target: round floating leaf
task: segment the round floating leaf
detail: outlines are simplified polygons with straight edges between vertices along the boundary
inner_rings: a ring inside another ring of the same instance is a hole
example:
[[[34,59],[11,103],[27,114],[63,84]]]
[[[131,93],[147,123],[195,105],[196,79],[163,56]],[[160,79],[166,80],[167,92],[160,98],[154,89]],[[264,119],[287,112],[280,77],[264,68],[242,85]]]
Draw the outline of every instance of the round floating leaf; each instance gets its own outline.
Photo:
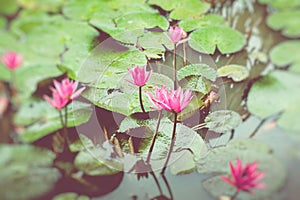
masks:
[[[300,1],[298,0],[292,0],[288,2],[290,3],[286,3],[286,0],[259,0],[259,3],[266,4],[270,6],[279,10],[288,10],[295,9],[300,7]]]
[[[238,82],[239,82],[246,79],[249,75],[249,71],[246,67],[239,65],[234,64],[230,64],[222,67],[217,70],[218,76],[221,77],[228,77],[233,79],[233,81]]]
[[[186,79],[186,83],[185,83],[181,86],[184,88],[191,89],[191,90],[199,92],[203,94],[207,94],[210,90],[211,86],[202,76],[191,76],[193,77],[189,77]]]
[[[26,129],[19,134],[24,142],[32,142],[37,140],[43,137],[48,134],[60,129],[62,127],[58,111],[51,106],[46,101],[32,100],[27,100],[18,111],[14,119],[15,124],[23,126],[26,126]],[[84,103],[75,101],[68,106],[68,127],[72,127],[77,126],[84,123],[88,121],[92,113],[92,109],[89,104]]]
[[[273,156],[272,151],[268,146],[264,144],[257,141],[247,139],[249,140],[242,140],[231,142],[226,146],[213,149],[209,153],[204,159],[200,160],[197,167],[199,173],[218,173],[221,175],[229,175],[230,171],[229,162],[236,163],[236,159],[239,158],[242,160],[242,163],[249,163],[257,162],[259,171],[266,172],[266,177],[261,180],[261,182],[265,183],[267,187],[261,190],[255,190],[254,195],[250,195],[247,193],[240,193],[238,197],[242,199],[260,200],[265,199],[272,199],[272,194],[281,188],[284,184],[286,177],[286,170],[282,163]],[[236,190],[231,186],[225,182],[218,176],[211,179],[209,179],[203,182],[204,187],[209,193],[215,197],[226,194],[232,196]]]
[[[37,10],[52,12],[59,12],[59,11],[61,7],[65,1],[65,0],[29,0],[17,0],[20,5],[24,8],[26,9]]]
[[[75,159],[74,164],[77,169],[81,170],[88,175],[93,176],[113,175],[114,174],[119,173],[119,170],[115,170],[118,169],[122,169],[122,165],[119,161],[115,160],[107,160],[103,162],[99,159],[105,160],[105,159],[110,157],[110,155],[105,155],[110,153],[107,151],[99,147],[94,147],[96,148],[91,148],[87,150],[83,150],[79,152]],[[115,166],[115,168],[109,167],[111,166]],[[104,163],[107,162],[107,164]]]
[[[244,37],[241,33],[236,30],[223,26],[208,26],[195,31],[191,33],[189,37],[190,37],[189,44],[193,49],[202,53],[211,54],[215,52],[217,46],[221,54],[232,53],[236,52],[242,49],[246,42]]]
[[[220,111],[215,111],[209,114],[205,119],[206,127],[210,128],[209,129],[218,133],[225,133],[230,131],[234,129],[239,126],[242,122],[241,116],[237,113],[233,111],[227,110],[218,110]]]
[[[270,52],[270,58],[273,63],[279,67],[285,67],[290,65],[289,70],[292,71],[296,72],[300,72],[300,59],[298,55],[292,52],[297,52],[300,48],[300,41],[298,40],[287,41],[282,43],[281,43],[273,48]]]
[[[0,162],[0,166],[1,170],[0,175],[0,195],[1,199],[9,199],[13,200],[26,199],[30,199],[35,198],[48,192],[53,188],[55,183],[61,177],[57,169],[51,167],[55,156],[50,150],[43,149],[28,145],[0,145],[0,151],[1,155]]]
[[[196,29],[202,28],[208,26],[212,26],[212,25],[216,26],[225,25],[225,22],[222,16],[214,14],[207,14],[200,18],[192,19],[188,19],[180,21],[179,26],[185,30],[183,31],[189,32]]]
[[[118,28],[125,28],[130,30],[147,28],[151,28],[158,27],[164,30],[167,30],[169,26],[169,23],[166,18],[159,14],[145,13],[134,13],[123,16],[122,16],[116,19],[115,20],[116,23]]]
[[[52,199],[55,200],[88,200],[91,199],[87,196],[81,195],[77,195],[79,194],[68,192],[70,193],[64,193],[57,195]]]
[[[298,115],[300,111],[300,107],[298,102],[300,101],[300,95],[298,90],[300,83],[299,76],[288,72],[282,71],[273,71],[268,75],[264,77],[260,80],[254,83],[249,93],[247,104],[249,111],[253,114],[263,118],[270,116],[279,112],[283,110],[283,113],[277,121],[279,125],[288,130],[295,131],[300,131],[300,126],[297,115]]]
[[[167,11],[171,11],[170,15],[169,17],[173,19],[177,19],[177,20],[190,18],[202,15],[208,11],[210,7],[210,4],[196,0],[189,0],[188,2],[184,0],[166,0],[162,1],[156,0],[150,0],[148,3],[152,5],[156,5]]]
[[[17,4],[17,0],[9,0],[11,1],[4,0],[0,0],[0,5],[1,3],[0,10],[0,14],[3,15],[10,15],[17,12],[19,5]]]
[[[167,34],[168,33],[158,32],[149,32],[147,33],[146,33],[138,39],[138,44],[149,53],[150,52],[155,55],[163,55],[165,52],[165,47],[171,50],[174,48],[174,45],[170,40]]]
[[[192,64],[184,67],[179,70],[178,69],[177,76],[180,81],[183,78],[190,76],[196,75],[204,77],[212,81],[215,81],[217,76],[216,71],[215,69],[205,64]]]
[[[300,21],[298,20],[300,17],[300,11],[292,11],[288,10],[290,11],[277,12],[272,14],[268,16],[267,20],[267,24],[272,28],[275,30],[282,30],[282,34],[285,36],[293,38],[298,38],[300,35]]]

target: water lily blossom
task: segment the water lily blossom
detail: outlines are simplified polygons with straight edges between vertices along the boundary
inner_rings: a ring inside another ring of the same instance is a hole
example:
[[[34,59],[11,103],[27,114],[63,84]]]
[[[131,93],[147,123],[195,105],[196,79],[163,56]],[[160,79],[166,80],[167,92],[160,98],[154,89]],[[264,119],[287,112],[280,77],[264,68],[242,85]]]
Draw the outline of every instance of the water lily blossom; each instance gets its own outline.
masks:
[[[179,42],[182,38],[186,37],[187,34],[186,33],[184,30],[177,26],[173,27],[171,27],[169,28],[170,40],[175,44]]]
[[[67,99],[68,101],[72,101],[76,98],[81,95],[81,94],[85,88],[85,87],[82,88],[78,90],[77,91],[78,83],[79,82],[70,80],[68,78],[64,78],[61,83],[55,80],[53,81],[55,88],[61,97]]]
[[[150,100],[154,105],[154,108],[159,110],[163,109],[164,110],[175,113],[180,113],[190,102],[192,98],[192,91],[189,89],[184,92],[182,88],[180,86],[177,90],[172,89],[171,88],[169,92],[165,87],[160,88],[162,89],[156,88],[155,89],[155,98],[151,93],[147,93],[148,96]]]
[[[135,85],[140,87],[144,86],[150,77],[152,73],[152,70],[147,73],[146,72],[146,66],[145,66],[141,68],[137,66],[136,66],[131,69],[128,69],[128,71],[131,76],[132,80],[124,79],[127,81]]]
[[[231,178],[225,176],[221,176],[222,179],[229,184],[235,187],[237,193],[241,191],[243,191],[251,193],[254,188],[258,189],[262,189],[266,187],[266,185],[258,182],[265,176],[265,173],[257,171],[257,162],[251,163],[247,163],[243,168],[242,163],[242,162],[238,157],[236,166],[234,168],[234,166],[230,161],[231,177]]]
[[[23,61],[23,56],[15,52],[11,51],[10,52],[6,52],[1,58],[1,63],[2,61],[3,65],[7,67],[8,69],[13,70],[17,69],[22,63]]]
[[[53,81],[55,88],[51,87],[52,95],[53,99],[52,99],[46,95],[44,95],[44,99],[51,105],[58,110],[60,110],[65,107],[65,106],[76,98],[82,93],[85,88],[85,87],[82,88],[78,90],[77,91],[78,83],[79,82],[70,80],[68,78],[64,78],[61,83],[55,80]]]

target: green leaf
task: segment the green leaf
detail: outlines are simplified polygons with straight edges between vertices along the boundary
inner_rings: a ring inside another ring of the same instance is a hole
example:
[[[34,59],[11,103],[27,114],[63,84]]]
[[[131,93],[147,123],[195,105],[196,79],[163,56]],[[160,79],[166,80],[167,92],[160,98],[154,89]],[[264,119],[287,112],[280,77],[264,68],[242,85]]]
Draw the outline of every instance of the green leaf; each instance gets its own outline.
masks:
[[[0,10],[0,14],[3,15],[9,15],[13,14],[17,12],[19,5],[18,7],[17,0],[9,0],[11,1],[4,0],[0,0],[0,6],[1,4]]]
[[[300,127],[297,116],[300,111],[300,107],[298,102],[300,101],[300,97],[297,86],[300,84],[299,76],[288,72],[275,70],[268,75],[264,77],[260,80],[254,83],[250,90],[247,103],[248,108],[251,113],[260,117],[261,118],[265,118],[269,116],[273,115],[283,110],[283,112],[278,121],[278,125],[288,130],[293,131],[299,131]]]
[[[94,147],[96,148],[90,148],[87,150],[83,150],[79,152],[74,161],[74,164],[77,169],[82,171],[86,174],[91,176],[95,176],[112,175],[120,172],[118,171],[123,169],[121,161],[105,159],[110,157],[109,156],[109,151],[99,147]],[[116,166],[113,169],[112,166]]]
[[[184,31],[188,32],[192,31],[196,29],[202,28],[208,26],[213,26],[211,25],[218,26],[225,25],[225,22],[222,16],[214,14],[208,14],[199,18],[193,19],[187,19],[180,21],[179,26],[184,29]]]
[[[59,11],[65,0],[17,0],[18,2],[23,8],[32,10],[36,10],[52,12],[59,12]]]
[[[227,146],[223,147],[216,148],[210,151],[208,155],[204,159],[200,160],[197,167],[199,173],[217,173],[221,175],[230,174],[229,162],[233,162],[235,166],[236,158],[240,158],[244,164],[250,162],[250,163],[257,162],[259,171],[266,172],[266,177],[260,181],[268,186],[262,190],[254,190],[255,195],[250,195],[247,193],[240,193],[237,198],[246,199],[260,200],[265,199],[272,199],[272,194],[283,186],[286,178],[286,170],[282,163],[273,156],[272,151],[268,146],[260,142],[253,140],[248,139],[246,140],[241,140],[230,142]],[[217,197],[223,194],[230,195],[232,196],[235,191],[234,187],[231,186],[220,178],[220,175],[202,182],[204,187],[212,196]]]
[[[112,92],[108,91],[107,87],[104,86],[105,84],[102,79],[98,82],[102,82],[103,84],[99,84],[99,88],[92,88],[83,94],[84,97],[88,99],[96,105],[102,108],[128,116],[132,114],[137,112],[141,112],[141,106],[140,108],[139,98],[138,87],[124,80],[124,78],[131,79],[125,70],[119,74],[118,78],[112,73],[107,74],[107,84],[115,82],[109,86],[114,88]],[[153,88],[156,86],[160,87],[163,86],[170,87],[173,85],[173,81],[168,77],[164,75],[153,72],[147,83],[147,85],[143,87],[143,104],[146,111],[151,111],[152,104],[145,94],[145,92],[153,92]],[[127,74],[127,77],[124,75]],[[108,71],[104,72],[107,73]]]
[[[125,15],[120,17],[116,19],[115,20],[116,23],[118,28],[125,28],[131,30],[147,28],[151,28],[158,27],[164,30],[167,30],[169,26],[169,23],[166,18],[159,14],[145,13],[133,13],[131,14]]]
[[[182,87],[187,89],[191,89],[191,90],[199,92],[203,94],[207,94],[210,90],[211,86],[202,76],[192,76],[187,78],[187,82],[183,84],[183,86]]]
[[[64,193],[57,195],[52,199],[54,200],[87,200],[91,199],[87,196],[76,194],[77,193],[67,192],[69,193]]]
[[[178,69],[177,76],[179,80],[180,80],[186,77],[196,75],[204,77],[212,81],[215,81],[216,79],[216,70],[213,68],[205,64],[192,64],[184,67],[179,70]]]
[[[169,17],[177,20],[191,18],[199,16],[207,12],[210,7],[210,3],[203,2],[196,0],[189,0],[188,2],[184,0],[166,0],[162,1],[156,0],[150,0],[148,3],[152,5],[156,5],[167,11],[171,11],[170,15]]]
[[[56,169],[51,167],[55,156],[50,150],[43,149],[28,145],[5,145],[1,144],[0,147],[1,158],[0,159],[0,166],[1,170],[0,175],[0,195],[2,199],[10,199],[14,200],[25,199],[30,199],[35,198],[48,192],[53,188],[56,182],[60,177],[60,172]]]
[[[249,75],[249,71],[246,67],[239,65],[233,64],[229,64],[231,65],[226,65],[222,67],[217,70],[217,73],[219,77],[228,77],[233,79],[233,81],[238,82],[245,80]]]
[[[94,147],[94,145],[92,141],[86,136],[83,134],[79,134],[79,139],[74,141],[72,141],[72,142],[69,146],[71,152],[77,152],[87,149],[85,148],[90,148]]]
[[[222,54],[233,53],[241,50],[246,43],[244,36],[239,32],[236,30],[227,27],[221,26],[209,26],[195,31],[191,33],[189,37],[190,37],[189,44],[193,49],[202,53],[210,54],[214,54],[217,46],[219,48],[218,49]]]
[[[296,20],[300,18],[300,11],[292,11],[288,10],[290,11],[286,11],[278,12],[274,13],[268,16],[267,21],[268,26],[275,30],[282,30],[282,34],[285,36],[293,38],[298,38],[300,35],[300,21],[298,20]]]
[[[298,55],[291,52],[297,52],[300,48],[300,41],[298,40],[291,40],[289,41],[283,42],[271,49],[270,54],[270,58],[271,60],[277,67],[282,68],[287,67],[285,66],[290,66],[289,69],[291,71],[300,73],[300,59]]]
[[[205,119],[206,127],[210,128],[208,129],[219,133],[226,133],[236,128],[242,123],[242,119],[240,115],[237,113],[233,111],[227,110],[220,110],[210,113]]]
[[[45,101],[35,100],[27,100],[18,111],[14,119],[14,123],[17,125],[26,126],[26,129],[20,133],[21,139],[25,142],[33,142],[53,132],[58,130],[62,127],[58,111],[51,106]],[[68,127],[72,127],[77,126],[84,123],[88,121],[92,113],[92,109],[89,104],[84,103],[75,101],[68,106]]]
[[[300,1],[298,0],[293,0],[289,1],[288,5],[285,0],[259,0],[259,3],[266,4],[270,6],[279,10],[289,10],[296,9],[300,7]]]
[[[174,45],[170,40],[167,34],[168,33],[158,32],[149,32],[147,33],[146,33],[138,39],[138,44],[149,53],[150,52],[156,55],[163,55],[165,52],[165,47],[171,50],[174,48]]]

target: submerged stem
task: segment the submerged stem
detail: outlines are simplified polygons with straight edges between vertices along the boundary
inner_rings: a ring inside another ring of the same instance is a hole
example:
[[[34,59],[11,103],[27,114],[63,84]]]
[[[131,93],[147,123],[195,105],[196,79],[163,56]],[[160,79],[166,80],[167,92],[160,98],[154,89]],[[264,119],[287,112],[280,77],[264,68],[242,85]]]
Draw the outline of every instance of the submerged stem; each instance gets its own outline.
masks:
[[[237,196],[239,193],[237,190],[231,198],[231,200],[235,200]]]
[[[152,139],[150,148],[148,154],[147,158],[146,163],[149,163],[153,150],[155,143],[159,128],[161,120],[162,114],[162,110],[159,111],[159,112],[157,124],[155,132]]]
[[[183,66],[186,66],[187,65],[187,61],[186,48],[186,44],[184,41],[183,46]]]
[[[177,119],[177,113],[174,113],[174,120],[173,131],[171,140],[170,147],[168,152],[167,157],[162,170],[161,172],[162,176],[164,174],[168,163],[173,149],[175,142],[176,131]]]
[[[139,100],[141,108],[143,113],[145,113],[145,110],[143,105],[142,96],[142,86],[140,86],[139,89]]]
[[[173,59],[173,71],[174,85],[174,89],[177,89],[177,76],[176,61],[176,44],[174,44]]]

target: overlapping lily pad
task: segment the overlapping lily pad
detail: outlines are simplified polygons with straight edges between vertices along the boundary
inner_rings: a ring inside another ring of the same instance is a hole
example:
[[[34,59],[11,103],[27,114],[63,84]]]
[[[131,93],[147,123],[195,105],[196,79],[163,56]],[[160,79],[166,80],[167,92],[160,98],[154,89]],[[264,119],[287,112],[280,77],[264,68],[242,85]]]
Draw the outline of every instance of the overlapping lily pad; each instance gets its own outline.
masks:
[[[195,0],[186,1],[184,0],[167,0],[163,1],[155,0],[150,0],[148,3],[152,5],[156,5],[167,11],[171,11],[170,15],[169,17],[173,19],[177,19],[177,20],[190,18],[194,17],[199,16],[207,12],[210,7],[210,4],[203,2]]]
[[[270,58],[271,60],[277,67],[282,68],[289,66],[289,71],[300,72],[300,59],[298,55],[292,52],[297,52],[300,48],[300,41],[298,40],[290,40],[292,41],[288,41],[281,43],[273,48],[270,52]]]
[[[230,161],[235,163],[237,158],[241,159],[243,163],[250,162],[257,162],[259,170],[265,172],[267,176],[260,182],[264,182],[268,186],[262,190],[254,190],[255,195],[250,195],[246,193],[240,193],[238,197],[242,199],[263,199],[272,198],[272,194],[283,186],[286,178],[286,170],[284,166],[280,161],[276,159],[272,153],[272,149],[263,143],[253,140],[239,140],[237,141],[231,142],[225,147],[221,147],[211,150],[206,158],[199,161],[197,168],[199,173],[217,173],[221,175],[229,174],[230,170],[229,163]],[[232,196],[235,192],[235,188],[231,186],[222,180],[219,175],[203,182],[204,187],[212,196],[217,197],[221,195],[228,195]]]
[[[296,9],[300,7],[300,1],[298,0],[293,0],[288,2],[290,3],[286,3],[286,1],[284,0],[259,0],[260,3],[269,5],[270,6],[273,8],[280,10],[291,10]]]
[[[209,80],[214,81],[216,80],[216,70],[212,67],[209,66],[205,64],[192,64],[184,67],[179,70],[178,71],[177,76],[180,81],[183,78],[190,76],[201,76]]]
[[[285,71],[279,71],[275,70],[268,75],[263,78],[255,83],[252,87],[249,93],[247,104],[249,111],[253,114],[263,118],[273,115],[279,112],[283,112],[278,121],[277,121],[279,125],[288,130],[293,131],[299,132],[300,126],[298,121],[298,117],[300,110],[299,104],[300,96],[298,90],[300,83],[298,75]]]
[[[61,177],[57,169],[51,167],[55,156],[50,150],[43,149],[28,145],[0,145],[1,158],[0,159],[0,166],[1,170],[0,175],[0,195],[1,199],[22,200],[31,199],[35,197],[40,196],[48,192],[53,188],[55,183]]]
[[[298,38],[300,35],[300,21],[298,20],[300,17],[300,11],[297,10],[295,11],[288,10],[288,11],[277,12],[268,16],[267,20],[267,24],[272,28],[275,30],[281,30],[283,35],[289,37],[294,38]]]
[[[46,101],[34,100],[29,100],[28,102],[24,103],[17,113],[14,120],[15,124],[26,127],[25,130],[20,133],[20,136],[24,142],[32,142],[38,140],[46,135],[62,128],[61,122],[59,116],[59,112],[48,104]],[[69,105],[68,110],[68,127],[76,126],[84,123],[88,121],[92,113],[92,109],[89,104],[83,103],[76,101]]]
[[[222,54],[233,53],[241,50],[245,44],[246,42],[244,37],[241,33],[236,30],[223,26],[208,26],[195,31],[191,33],[189,37],[190,37],[189,44],[193,49],[202,53],[210,54],[214,54],[217,47]]]
[[[233,81],[238,82],[242,81],[247,78],[248,78],[249,74],[249,70],[245,67],[240,65],[232,64],[228,65],[226,65],[218,69],[217,72],[219,77],[228,77],[233,79]]]

